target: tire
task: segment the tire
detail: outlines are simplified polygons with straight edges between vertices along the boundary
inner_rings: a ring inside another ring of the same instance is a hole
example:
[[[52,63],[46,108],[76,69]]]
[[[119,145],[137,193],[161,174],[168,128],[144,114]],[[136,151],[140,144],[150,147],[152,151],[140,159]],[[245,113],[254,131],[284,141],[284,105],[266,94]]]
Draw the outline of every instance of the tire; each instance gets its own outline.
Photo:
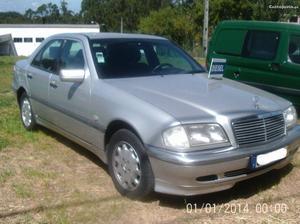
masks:
[[[36,127],[37,126],[34,113],[33,112],[31,103],[26,93],[25,92],[21,95],[19,103],[20,107],[20,116],[23,126],[28,130],[34,130]]]
[[[144,147],[141,141],[135,134],[130,131],[126,129],[121,129],[114,134],[110,140],[108,147],[108,162],[109,172],[112,178],[114,184],[116,188],[120,194],[132,199],[140,199],[144,198],[153,192],[154,186],[154,177],[149,160]]]

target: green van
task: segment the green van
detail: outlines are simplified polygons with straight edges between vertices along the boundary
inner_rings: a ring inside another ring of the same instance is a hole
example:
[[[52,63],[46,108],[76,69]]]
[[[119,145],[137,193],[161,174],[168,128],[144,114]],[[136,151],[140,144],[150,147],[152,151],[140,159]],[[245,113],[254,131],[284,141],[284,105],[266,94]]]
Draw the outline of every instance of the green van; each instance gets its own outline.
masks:
[[[296,24],[276,22],[244,21],[224,21],[219,24],[215,30],[209,44],[207,59],[207,65],[209,65],[212,58],[225,58],[227,62],[224,73],[225,77],[239,81],[272,92],[289,100],[298,108],[300,108],[300,25]]]

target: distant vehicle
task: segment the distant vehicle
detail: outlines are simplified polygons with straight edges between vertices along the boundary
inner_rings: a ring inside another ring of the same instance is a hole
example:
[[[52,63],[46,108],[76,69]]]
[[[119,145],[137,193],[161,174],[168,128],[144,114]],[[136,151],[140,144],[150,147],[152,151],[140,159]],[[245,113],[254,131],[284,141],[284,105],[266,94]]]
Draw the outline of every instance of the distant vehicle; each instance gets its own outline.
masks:
[[[225,77],[245,83],[271,92],[290,100],[296,107],[300,108],[300,24],[273,22],[245,21],[224,21],[219,24],[214,32],[210,42],[207,60],[208,65],[213,57],[223,58],[227,59],[227,65],[225,71]]]
[[[52,36],[39,47],[30,58],[16,62],[14,70],[13,86],[20,108],[20,117],[26,129],[33,129],[37,124],[45,126],[69,138],[92,151],[107,164],[115,186],[120,193],[131,198],[141,198],[153,191],[178,195],[192,195],[218,191],[233,187],[238,182],[259,175],[274,169],[278,169],[288,164],[299,146],[300,126],[296,125],[297,117],[294,107],[288,101],[266,92],[228,79],[210,79],[202,67],[186,53],[166,39],[155,36],[128,34],[65,34]]]
[[[9,44],[1,43],[1,35],[11,35],[13,40],[15,54],[19,56],[28,56],[47,38],[52,35],[63,33],[68,33],[91,32],[99,32],[99,26],[95,24],[35,24],[0,24],[0,56],[2,52],[7,52],[6,47],[7,49]]]

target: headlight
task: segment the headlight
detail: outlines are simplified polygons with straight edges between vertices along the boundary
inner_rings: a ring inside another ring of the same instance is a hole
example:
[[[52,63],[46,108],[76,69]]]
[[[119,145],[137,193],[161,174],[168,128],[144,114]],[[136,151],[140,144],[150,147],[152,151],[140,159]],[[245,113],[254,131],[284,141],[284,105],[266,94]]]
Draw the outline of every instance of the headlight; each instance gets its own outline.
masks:
[[[181,149],[185,149],[190,147],[189,143],[188,138],[184,129],[182,126],[177,126],[166,130],[163,134],[163,136],[164,142],[167,147]]]
[[[168,129],[163,133],[163,137],[165,145],[170,148],[181,149],[185,149],[196,146],[206,146],[223,143],[227,143],[228,141],[227,137],[225,133],[221,127],[217,124],[194,124],[190,125],[178,126]]]
[[[292,106],[291,106],[283,112],[284,117],[286,126],[287,130],[288,129],[294,126],[297,122],[297,114],[295,108]]]

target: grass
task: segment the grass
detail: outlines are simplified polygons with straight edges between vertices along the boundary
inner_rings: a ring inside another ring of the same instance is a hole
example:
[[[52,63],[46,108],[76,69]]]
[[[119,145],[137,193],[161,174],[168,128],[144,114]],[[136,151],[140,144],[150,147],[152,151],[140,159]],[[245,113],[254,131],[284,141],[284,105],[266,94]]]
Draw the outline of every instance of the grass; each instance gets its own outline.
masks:
[[[90,152],[62,137],[48,130],[42,128],[32,132],[25,131],[20,121],[18,105],[11,89],[12,70],[14,62],[20,58],[0,57],[0,224],[23,223],[58,223],[62,224],[79,223],[205,223],[298,223],[300,212],[300,153],[296,154],[293,165],[278,172],[273,172],[239,184],[231,190],[213,194],[194,197],[178,197],[156,194],[144,201],[133,201],[121,196],[117,193],[107,172],[106,166]],[[187,203],[197,204],[198,208],[204,203],[216,204],[217,210],[226,203],[234,205],[249,204],[249,213],[225,213],[223,208],[221,212],[211,213],[199,212],[190,214],[185,211]],[[281,203],[287,204],[289,209],[286,213],[275,214],[271,212],[264,214],[257,214],[254,207],[259,203],[267,203],[269,207]],[[201,64],[205,60],[200,60]]]
[[[11,170],[7,169],[4,169],[0,171],[0,184],[4,184],[8,179],[10,177],[14,175],[14,174]]]
[[[20,121],[19,114],[19,109],[17,104],[16,99],[11,87],[13,67],[16,61],[22,59],[18,57],[0,57],[0,115],[0,151],[8,146],[19,146],[29,142],[37,141],[38,137],[37,133],[27,132],[23,127]]]
[[[58,175],[55,173],[50,171],[44,170],[37,170],[36,168],[28,167],[26,168],[24,168],[24,175],[28,178],[33,180],[37,179],[38,180],[46,180],[55,178]]]
[[[33,195],[33,193],[31,189],[29,189],[29,187],[23,184],[13,184],[13,189],[17,196],[21,198],[31,198]]]

